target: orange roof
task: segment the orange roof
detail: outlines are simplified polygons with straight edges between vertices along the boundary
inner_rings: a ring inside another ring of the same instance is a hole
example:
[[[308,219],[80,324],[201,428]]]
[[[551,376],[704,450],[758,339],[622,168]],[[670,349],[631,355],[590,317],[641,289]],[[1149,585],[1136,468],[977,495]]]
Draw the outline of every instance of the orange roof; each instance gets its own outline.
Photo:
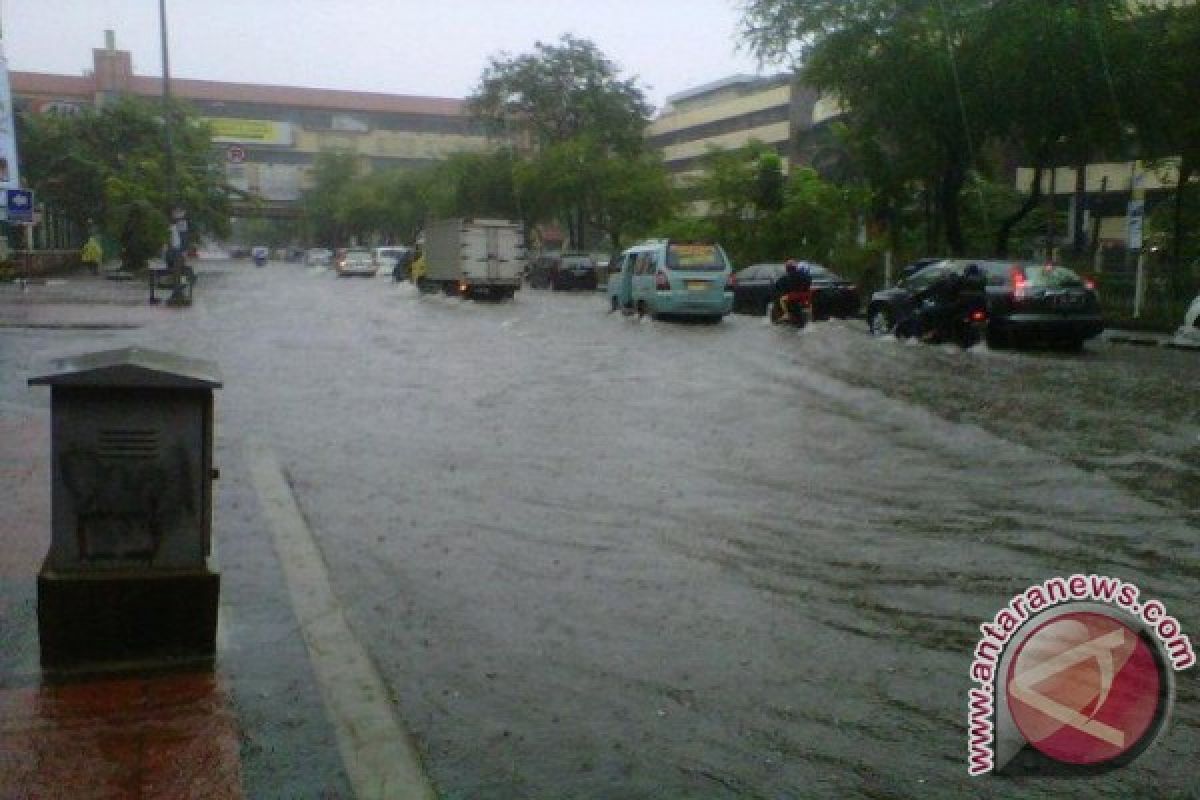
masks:
[[[266,104],[289,107],[305,107],[336,110],[375,112],[401,112],[456,115],[466,113],[464,101],[457,99],[294,87],[181,79],[171,79],[171,90],[176,96],[192,99]],[[132,89],[136,94],[158,95],[161,91],[161,78],[133,76]]]
[[[465,101],[459,99],[296,87],[183,79],[171,79],[171,90],[176,96],[189,99],[364,112],[466,115]],[[53,94],[91,97],[96,91],[95,79],[90,76],[72,76],[14,71],[10,73],[13,92],[29,94]],[[134,75],[129,87],[134,94],[157,97],[161,92],[161,78]]]
[[[15,92],[29,94],[52,94],[91,97],[95,91],[95,81],[90,77],[60,75],[34,72],[12,71],[10,75],[11,90]]]

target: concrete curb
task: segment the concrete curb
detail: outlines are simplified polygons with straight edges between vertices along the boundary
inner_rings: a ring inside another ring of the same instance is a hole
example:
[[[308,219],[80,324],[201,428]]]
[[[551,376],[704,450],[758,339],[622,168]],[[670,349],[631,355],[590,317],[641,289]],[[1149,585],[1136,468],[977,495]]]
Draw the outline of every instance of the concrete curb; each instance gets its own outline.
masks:
[[[357,638],[329,581],[322,554],[272,451],[253,441],[246,447],[252,480],[270,526],[293,605],[328,714],[333,723],[346,772],[359,800],[433,800],[436,796],[411,739],[394,712],[390,694],[367,650]]]
[[[1104,335],[1104,340],[1111,343],[1142,347],[1162,347],[1174,349],[1200,351],[1200,343],[1187,342],[1162,334],[1146,334],[1127,332],[1115,332]]]

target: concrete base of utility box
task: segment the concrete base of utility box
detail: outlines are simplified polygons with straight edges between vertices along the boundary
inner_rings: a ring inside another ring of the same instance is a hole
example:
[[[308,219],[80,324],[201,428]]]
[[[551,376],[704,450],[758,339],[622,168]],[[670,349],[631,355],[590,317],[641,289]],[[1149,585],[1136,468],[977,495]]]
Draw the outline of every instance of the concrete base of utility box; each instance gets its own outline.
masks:
[[[211,661],[215,656],[220,577],[208,568],[152,573],[136,570],[99,571],[90,573],[58,572],[44,568],[38,578],[38,620],[41,666],[49,670],[98,669],[147,666],[167,662],[190,661]]]

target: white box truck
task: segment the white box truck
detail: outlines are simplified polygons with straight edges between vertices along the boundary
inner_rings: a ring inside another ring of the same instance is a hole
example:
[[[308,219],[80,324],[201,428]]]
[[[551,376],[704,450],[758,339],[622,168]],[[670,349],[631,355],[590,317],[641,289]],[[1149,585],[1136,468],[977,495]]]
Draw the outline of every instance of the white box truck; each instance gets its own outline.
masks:
[[[426,288],[440,287],[444,292],[471,298],[486,297],[494,299],[510,299],[521,286],[526,260],[522,228],[519,222],[490,219],[456,219],[434,220],[427,225],[424,233],[426,270],[420,284]]]

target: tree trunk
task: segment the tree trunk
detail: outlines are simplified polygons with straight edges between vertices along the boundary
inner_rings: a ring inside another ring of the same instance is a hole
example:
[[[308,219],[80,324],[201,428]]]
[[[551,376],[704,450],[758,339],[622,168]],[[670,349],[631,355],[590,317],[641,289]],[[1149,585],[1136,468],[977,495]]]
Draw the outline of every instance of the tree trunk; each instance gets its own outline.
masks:
[[[1003,258],[1007,257],[1009,241],[1013,228],[1035,208],[1040,201],[1042,177],[1044,169],[1043,165],[1040,161],[1035,163],[1030,194],[1022,206],[1013,214],[1003,220],[1000,226],[995,243],[995,252],[998,257]]]
[[[933,181],[927,181],[923,193],[923,202],[925,226],[925,243],[926,255],[936,254],[940,249],[939,234],[937,223],[937,216],[934,212],[933,205]]]
[[[1072,252],[1075,257],[1082,257],[1085,252],[1083,211],[1086,204],[1086,174],[1088,159],[1088,154],[1085,150],[1079,154],[1075,167],[1074,205],[1072,236]]]
[[[942,176],[939,187],[939,203],[941,215],[945,228],[946,241],[951,254],[955,256],[964,255],[965,247],[961,225],[959,194],[965,182],[965,171],[961,164],[948,165]]]

